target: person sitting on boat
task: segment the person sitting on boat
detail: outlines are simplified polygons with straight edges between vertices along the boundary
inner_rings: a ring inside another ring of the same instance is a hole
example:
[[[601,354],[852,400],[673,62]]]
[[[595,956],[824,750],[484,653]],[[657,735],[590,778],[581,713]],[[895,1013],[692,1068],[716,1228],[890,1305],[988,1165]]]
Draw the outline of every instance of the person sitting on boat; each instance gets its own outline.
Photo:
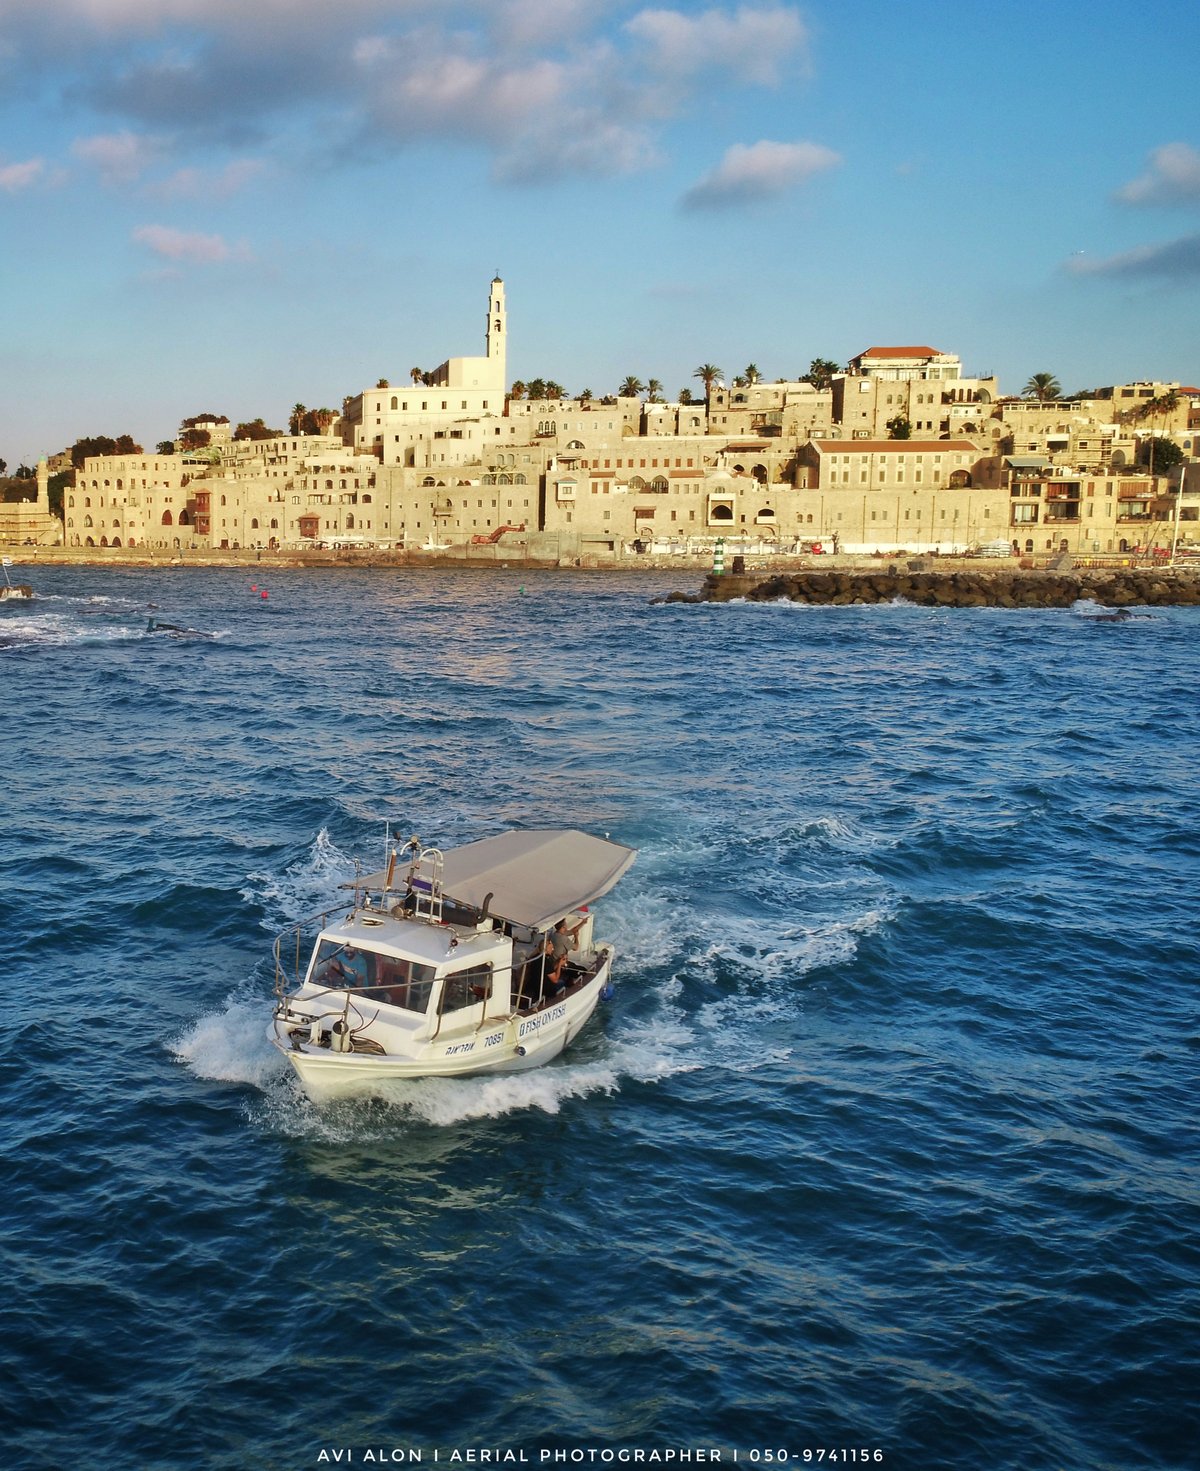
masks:
[[[547,973],[547,993],[551,998],[566,989],[567,983],[563,976],[568,954],[574,946],[585,921],[582,921],[572,929],[567,929],[567,921],[563,917],[546,937],[546,953],[549,960],[549,967]]]

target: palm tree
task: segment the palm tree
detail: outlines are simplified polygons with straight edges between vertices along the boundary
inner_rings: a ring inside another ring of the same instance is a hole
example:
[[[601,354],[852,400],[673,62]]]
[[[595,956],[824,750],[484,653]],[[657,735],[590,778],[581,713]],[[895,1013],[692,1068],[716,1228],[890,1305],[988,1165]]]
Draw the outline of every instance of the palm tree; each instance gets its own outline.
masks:
[[[710,401],[713,385],[723,378],[722,370],[714,365],[706,363],[697,368],[692,376],[700,379],[704,384],[706,404]]]
[[[811,361],[809,371],[800,381],[808,383],[822,392],[831,388],[833,376],[841,371],[840,366],[832,360],[818,358]]]
[[[578,395],[580,403],[590,403],[594,397],[593,392],[590,388],[583,388]]]
[[[548,399],[560,400],[565,397],[565,392],[562,386],[554,380],[547,380],[544,386],[544,397]]]
[[[647,390],[648,402],[655,403],[662,402],[662,384],[660,380],[651,378],[646,385]]]
[[[645,385],[634,375],[628,375],[617,389],[618,397],[637,397],[643,392]]]
[[[747,384],[751,386],[761,380],[761,373],[756,364],[750,363],[742,372]]]
[[[289,432],[293,435],[300,435],[303,431],[303,422],[307,413],[306,405],[298,402],[294,406],[289,419]]]
[[[410,369],[410,376],[414,385],[418,385],[422,383],[424,376],[424,370],[418,367],[414,367]]]
[[[515,401],[523,400],[527,392],[527,386],[525,382],[521,380],[517,380],[513,382],[510,391],[510,398]]]
[[[1043,372],[1032,374],[1022,391],[1022,396],[1029,398],[1035,398],[1039,403],[1061,398],[1061,385],[1053,373]]]

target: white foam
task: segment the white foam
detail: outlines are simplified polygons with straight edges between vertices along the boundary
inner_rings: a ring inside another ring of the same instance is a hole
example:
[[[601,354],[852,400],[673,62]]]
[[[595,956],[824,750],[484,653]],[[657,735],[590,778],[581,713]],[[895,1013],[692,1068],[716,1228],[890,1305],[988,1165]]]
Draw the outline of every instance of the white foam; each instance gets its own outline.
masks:
[[[268,912],[261,921],[262,927],[273,933],[289,924],[300,921],[321,910],[347,901],[347,895],[339,892],[339,885],[354,877],[354,862],[331,839],[327,830],[323,827],[318,833],[305,857],[278,874],[251,873],[248,877],[250,886],[240,892],[244,901],[262,905]]]
[[[266,1032],[271,1009],[261,1000],[231,997],[222,1011],[204,1016],[170,1046],[174,1055],[202,1078],[264,1087],[270,1079],[286,1069],[287,1065],[267,1040]]]

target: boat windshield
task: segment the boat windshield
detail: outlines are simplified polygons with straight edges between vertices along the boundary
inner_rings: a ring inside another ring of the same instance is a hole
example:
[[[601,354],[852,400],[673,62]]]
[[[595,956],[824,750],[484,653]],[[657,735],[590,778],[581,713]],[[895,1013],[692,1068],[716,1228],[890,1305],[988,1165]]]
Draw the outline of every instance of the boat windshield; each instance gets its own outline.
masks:
[[[320,942],[311,971],[311,979],[314,984],[332,989],[352,989],[363,992],[367,998],[423,1014],[427,1011],[435,973],[433,966],[363,949],[341,941],[324,939]]]

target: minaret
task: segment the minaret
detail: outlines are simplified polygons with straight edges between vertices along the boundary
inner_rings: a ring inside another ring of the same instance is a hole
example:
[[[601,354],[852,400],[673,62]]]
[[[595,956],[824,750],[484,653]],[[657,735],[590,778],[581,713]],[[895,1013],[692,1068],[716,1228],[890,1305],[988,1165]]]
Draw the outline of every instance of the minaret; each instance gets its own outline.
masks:
[[[43,455],[39,458],[37,466],[37,487],[36,508],[39,513],[50,515],[48,492],[48,485],[49,475],[47,458]]]
[[[487,359],[495,368],[497,383],[503,389],[506,385],[506,320],[504,286],[501,278],[497,275],[491,283],[486,336]]]

